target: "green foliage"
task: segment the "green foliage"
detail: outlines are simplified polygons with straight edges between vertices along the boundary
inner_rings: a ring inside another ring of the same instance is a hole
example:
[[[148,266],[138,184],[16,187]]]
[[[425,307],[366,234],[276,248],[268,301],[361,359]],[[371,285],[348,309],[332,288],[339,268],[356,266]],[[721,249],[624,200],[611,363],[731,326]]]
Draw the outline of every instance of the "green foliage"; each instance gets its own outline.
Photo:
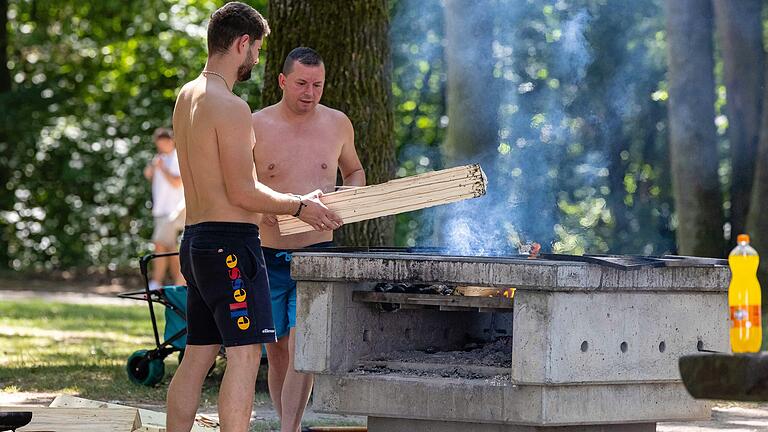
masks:
[[[113,269],[126,266],[147,250],[151,227],[149,186],[140,173],[152,155],[151,130],[169,124],[175,96],[180,86],[197,75],[205,63],[205,19],[222,2],[154,0],[146,2],[64,2],[17,0],[9,2],[9,67],[13,84],[10,92],[0,94],[0,161],[4,186],[0,195],[0,262],[14,269],[40,270],[92,266]],[[478,150],[478,157],[492,174],[491,185],[503,207],[498,213],[482,215],[507,242],[538,240],[558,252],[661,253],[674,250],[674,221],[668,162],[663,15],[659,0],[638,0],[618,7],[604,0],[493,0],[482,4],[495,8],[494,39],[495,76],[503,95],[502,106],[488,108],[501,122],[497,147]],[[392,0],[390,13],[394,111],[399,177],[444,167],[439,150],[447,130],[444,10],[440,0]],[[397,245],[429,244],[433,240],[431,211],[398,215]],[[256,78],[235,90],[255,108],[261,105],[262,68],[255,68]],[[259,10],[266,13],[266,1],[251,2]],[[720,134],[727,129],[727,120],[719,117]],[[721,170],[724,183],[729,179],[727,163]],[[721,90],[718,104],[726,102]]]
[[[206,59],[205,36],[207,18],[218,5],[210,1],[116,1],[88,2],[44,1],[12,1],[9,6],[9,67],[13,81],[12,92],[0,95],[0,108],[4,114],[0,137],[7,137],[4,167],[12,173],[3,193],[13,194],[12,205],[0,210],[0,228],[14,269],[43,269],[102,266],[113,270],[126,264],[147,250],[151,232],[150,189],[141,172],[155,150],[150,136],[155,127],[169,126],[176,93],[183,83],[197,76]],[[253,105],[259,103],[260,76],[236,90]],[[265,0],[253,5],[264,12]]]

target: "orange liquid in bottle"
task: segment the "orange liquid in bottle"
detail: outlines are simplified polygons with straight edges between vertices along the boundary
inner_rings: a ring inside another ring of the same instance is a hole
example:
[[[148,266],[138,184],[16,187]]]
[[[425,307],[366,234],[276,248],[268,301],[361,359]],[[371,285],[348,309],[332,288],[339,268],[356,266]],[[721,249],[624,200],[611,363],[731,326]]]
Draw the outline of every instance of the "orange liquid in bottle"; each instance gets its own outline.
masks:
[[[761,316],[761,290],[756,274],[759,262],[759,257],[756,253],[752,254],[746,254],[738,253],[739,245],[731,254],[728,259],[731,272],[731,280],[728,291],[731,324],[730,339],[732,351],[735,353],[760,352],[762,339]],[[748,248],[754,251],[747,243]]]

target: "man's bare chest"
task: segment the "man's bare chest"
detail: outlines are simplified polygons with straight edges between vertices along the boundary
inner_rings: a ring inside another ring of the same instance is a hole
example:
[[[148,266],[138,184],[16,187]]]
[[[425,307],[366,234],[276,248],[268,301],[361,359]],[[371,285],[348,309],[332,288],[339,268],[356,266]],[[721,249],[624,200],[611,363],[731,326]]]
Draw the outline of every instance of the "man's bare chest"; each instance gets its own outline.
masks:
[[[303,182],[314,183],[326,183],[335,179],[340,154],[343,143],[340,138],[319,133],[314,136],[307,134],[301,136],[285,133],[283,134],[265,134],[257,144],[254,152],[258,176],[264,183],[277,185],[282,184],[290,179],[303,178]]]

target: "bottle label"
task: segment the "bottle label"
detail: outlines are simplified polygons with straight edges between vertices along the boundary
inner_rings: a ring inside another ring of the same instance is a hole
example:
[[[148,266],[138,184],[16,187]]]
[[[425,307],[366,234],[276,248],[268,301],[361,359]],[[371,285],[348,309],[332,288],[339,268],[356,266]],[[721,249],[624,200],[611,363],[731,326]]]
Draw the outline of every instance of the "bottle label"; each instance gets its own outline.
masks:
[[[730,310],[731,328],[744,328],[761,327],[761,305],[741,305],[739,306],[731,306]]]

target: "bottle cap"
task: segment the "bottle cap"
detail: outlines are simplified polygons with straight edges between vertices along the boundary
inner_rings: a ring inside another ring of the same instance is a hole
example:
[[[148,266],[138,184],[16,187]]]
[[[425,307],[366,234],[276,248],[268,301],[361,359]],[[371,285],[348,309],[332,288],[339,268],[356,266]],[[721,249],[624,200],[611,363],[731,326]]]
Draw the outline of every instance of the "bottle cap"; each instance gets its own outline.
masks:
[[[748,234],[739,234],[737,237],[737,243],[741,243],[744,242],[748,243],[750,242],[750,238]]]

